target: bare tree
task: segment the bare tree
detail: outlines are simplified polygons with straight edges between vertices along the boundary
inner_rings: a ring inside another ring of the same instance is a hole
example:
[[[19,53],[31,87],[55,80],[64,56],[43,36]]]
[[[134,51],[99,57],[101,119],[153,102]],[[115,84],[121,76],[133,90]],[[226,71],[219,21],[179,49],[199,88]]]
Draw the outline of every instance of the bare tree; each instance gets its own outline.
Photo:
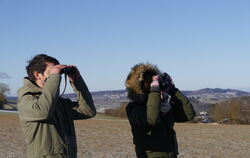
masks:
[[[6,104],[7,103],[6,94],[9,93],[10,89],[8,85],[3,83],[0,83],[0,109],[2,109],[4,104]]]
[[[226,101],[215,104],[212,111],[212,116],[214,120],[218,121],[223,120],[227,120],[229,124],[230,123],[236,123],[249,124],[250,122],[250,97],[248,96],[244,96],[242,97],[236,98]]]

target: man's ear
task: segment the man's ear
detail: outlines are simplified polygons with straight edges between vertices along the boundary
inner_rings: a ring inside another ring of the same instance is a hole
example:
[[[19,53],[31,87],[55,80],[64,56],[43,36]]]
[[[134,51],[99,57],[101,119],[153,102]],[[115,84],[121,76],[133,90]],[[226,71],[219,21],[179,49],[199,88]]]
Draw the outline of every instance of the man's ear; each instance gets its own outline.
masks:
[[[35,73],[33,73],[35,78],[37,79],[35,80],[41,80],[41,79],[40,75],[42,75],[36,71],[33,72]]]

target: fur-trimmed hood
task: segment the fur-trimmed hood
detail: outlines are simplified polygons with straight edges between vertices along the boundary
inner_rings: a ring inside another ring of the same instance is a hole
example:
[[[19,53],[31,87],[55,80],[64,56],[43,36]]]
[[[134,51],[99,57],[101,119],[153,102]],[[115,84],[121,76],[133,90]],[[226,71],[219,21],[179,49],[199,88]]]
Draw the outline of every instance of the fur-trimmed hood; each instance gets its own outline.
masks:
[[[141,64],[137,64],[132,67],[130,72],[129,73],[125,82],[126,89],[128,93],[128,97],[129,99],[138,103],[145,103],[147,100],[147,94],[143,93],[141,86],[143,84],[141,84],[143,80],[143,76],[144,72],[149,71],[147,72],[151,72],[154,74],[159,74],[161,73],[157,66],[147,63],[139,63]]]

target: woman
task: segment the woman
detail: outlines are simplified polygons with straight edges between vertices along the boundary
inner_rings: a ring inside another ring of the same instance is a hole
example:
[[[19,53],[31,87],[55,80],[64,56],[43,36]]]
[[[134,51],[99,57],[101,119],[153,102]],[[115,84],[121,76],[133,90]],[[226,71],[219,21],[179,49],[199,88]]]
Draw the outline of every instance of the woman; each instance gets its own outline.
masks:
[[[128,97],[131,101],[126,108],[127,115],[130,123],[133,136],[133,142],[135,145],[136,154],[138,158],[176,158],[178,154],[178,148],[176,134],[173,128],[175,122],[185,122],[193,119],[195,115],[192,105],[189,101],[174,85],[170,76],[165,73],[163,75],[155,65],[142,63],[134,66],[128,75],[126,81],[126,89],[128,93]]]

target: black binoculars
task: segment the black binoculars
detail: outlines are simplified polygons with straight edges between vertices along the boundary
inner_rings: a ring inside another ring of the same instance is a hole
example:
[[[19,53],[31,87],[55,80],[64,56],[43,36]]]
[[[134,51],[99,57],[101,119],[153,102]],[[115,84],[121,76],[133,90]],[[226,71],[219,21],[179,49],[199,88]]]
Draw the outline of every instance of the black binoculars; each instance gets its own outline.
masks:
[[[69,74],[73,74],[77,72],[77,69],[74,67],[66,67],[61,70],[61,75],[62,73]]]

